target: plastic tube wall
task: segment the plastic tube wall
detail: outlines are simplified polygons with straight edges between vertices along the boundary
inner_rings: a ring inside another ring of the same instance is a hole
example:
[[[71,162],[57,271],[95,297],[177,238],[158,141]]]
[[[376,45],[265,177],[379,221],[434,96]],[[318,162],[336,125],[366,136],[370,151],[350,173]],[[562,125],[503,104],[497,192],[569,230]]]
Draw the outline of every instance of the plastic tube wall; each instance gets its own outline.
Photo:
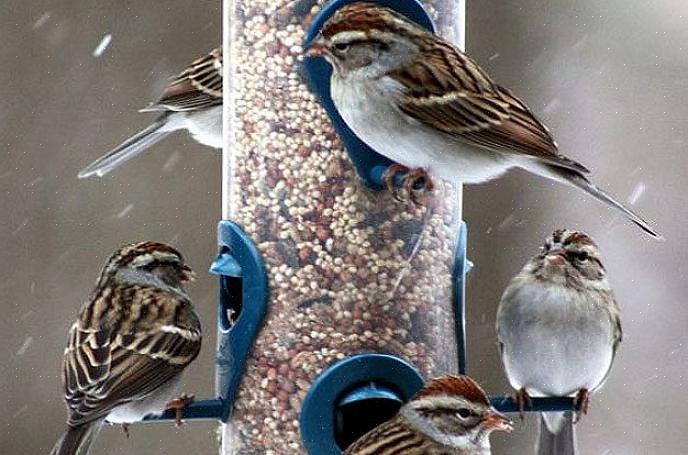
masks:
[[[257,244],[268,268],[270,291],[269,311],[247,365],[229,424],[224,428],[224,454],[305,454],[298,426],[301,405],[314,379],[333,362],[361,352],[392,353],[412,362],[426,378],[458,370],[451,279],[461,213],[460,189],[437,181],[433,207],[429,213],[425,207],[397,202],[388,191],[374,192],[362,184],[320,104],[308,88],[302,74],[303,38],[311,19],[328,2],[311,0],[225,0],[225,85],[224,218],[237,222]],[[463,46],[463,0],[428,0],[423,2],[436,22],[440,34]]]

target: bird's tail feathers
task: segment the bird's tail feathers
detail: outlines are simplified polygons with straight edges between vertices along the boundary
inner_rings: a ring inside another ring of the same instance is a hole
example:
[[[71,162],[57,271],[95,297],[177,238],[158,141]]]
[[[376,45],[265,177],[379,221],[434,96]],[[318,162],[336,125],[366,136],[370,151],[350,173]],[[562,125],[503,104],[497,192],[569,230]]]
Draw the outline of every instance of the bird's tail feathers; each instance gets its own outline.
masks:
[[[624,214],[627,218],[638,226],[648,234],[658,240],[664,240],[664,237],[658,232],[646,221],[634,212],[615,199],[610,195],[595,185],[582,173],[573,169],[549,164],[538,160],[528,159],[518,164],[522,167],[541,176],[574,186],[584,191],[598,200],[616,209]]]
[[[102,421],[97,421],[74,427],[70,426],[56,443],[50,455],[87,455],[93,441],[99,432],[102,426]]]
[[[128,139],[110,152],[93,162],[79,172],[78,177],[83,178],[94,176],[102,177],[125,162],[144,152],[147,148],[161,140],[177,128],[170,127],[167,115],[163,115],[157,120],[146,128]]]
[[[549,412],[541,414],[539,435],[536,450],[536,455],[576,455],[576,442],[574,425],[572,412]]]

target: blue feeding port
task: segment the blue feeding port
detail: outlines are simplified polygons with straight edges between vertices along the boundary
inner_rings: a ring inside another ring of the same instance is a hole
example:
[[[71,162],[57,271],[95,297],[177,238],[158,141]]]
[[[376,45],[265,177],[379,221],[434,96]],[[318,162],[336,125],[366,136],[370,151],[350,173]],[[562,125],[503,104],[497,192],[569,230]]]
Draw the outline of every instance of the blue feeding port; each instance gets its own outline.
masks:
[[[345,448],[352,444],[361,435],[366,433],[379,424],[392,418],[403,404],[403,400],[395,390],[375,382],[371,382],[356,388],[337,401],[335,408],[335,442],[338,448]]]
[[[369,431],[392,418],[404,403],[413,397],[422,387],[424,382],[418,371],[411,364],[395,356],[384,354],[359,354],[335,363],[318,377],[308,392],[301,411],[300,425],[303,442],[310,455],[340,455],[350,445]],[[533,407],[526,410],[541,412],[574,410],[574,398],[533,398]],[[490,397],[491,404],[502,412],[518,412],[518,403],[512,397]]]
[[[345,359],[334,364],[319,376],[310,389],[302,406],[300,422],[301,432],[304,444],[311,455],[340,455],[343,450],[365,433],[394,416],[403,403],[409,400],[423,386],[423,380],[418,371],[411,364],[395,356],[383,354],[360,354]]]
[[[383,178],[384,172],[393,162],[369,147],[352,132],[338,113],[330,94],[330,81],[332,70],[329,64],[322,58],[307,58],[304,63],[305,69],[311,90],[316,94],[329,116],[357,170],[358,174],[368,187],[379,190],[383,188]],[[374,2],[393,9],[434,33],[435,28],[432,20],[423,6],[418,0],[378,0]],[[357,2],[361,0],[333,0],[325,6],[313,20],[307,32],[304,44],[305,49],[317,37],[326,21],[339,9],[349,4]],[[397,174],[395,183],[400,184],[402,176]]]
[[[251,240],[238,225],[230,221],[220,221],[218,229],[219,254],[209,271],[218,276],[220,284],[218,316],[218,340],[215,377],[216,398],[193,401],[184,411],[183,418],[187,420],[217,420],[226,422],[231,413],[236,392],[245,370],[246,360],[250,354],[251,348],[261,326],[268,304],[268,288],[267,273],[259,252]],[[175,421],[175,411],[167,411],[161,417],[145,419],[149,421]]]

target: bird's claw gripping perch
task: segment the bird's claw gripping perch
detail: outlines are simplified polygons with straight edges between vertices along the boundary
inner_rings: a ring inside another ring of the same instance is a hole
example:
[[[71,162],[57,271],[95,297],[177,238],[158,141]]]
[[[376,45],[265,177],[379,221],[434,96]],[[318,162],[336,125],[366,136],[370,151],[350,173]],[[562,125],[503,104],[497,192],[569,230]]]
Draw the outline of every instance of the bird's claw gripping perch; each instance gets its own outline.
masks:
[[[578,393],[575,400],[575,404],[576,412],[575,416],[574,423],[576,423],[581,419],[582,415],[587,415],[589,409],[590,403],[590,392],[586,389],[581,389]]]
[[[405,202],[406,200],[400,192],[398,188],[395,183],[397,175],[402,174],[407,174],[411,170],[407,167],[399,164],[394,163],[389,166],[385,171],[383,175],[383,179],[384,185],[387,190],[391,192],[395,199],[400,202]]]
[[[417,205],[427,205],[427,198],[434,188],[434,184],[426,170],[422,168],[417,168],[410,171],[403,179],[403,186],[405,193],[409,195],[410,200]]]
[[[166,403],[166,409],[171,409],[175,410],[175,422],[176,426],[181,426],[183,422],[182,421],[184,411],[186,407],[194,401],[195,397],[194,395],[188,395],[184,393],[178,397]]]
[[[393,195],[396,200],[400,202],[406,202],[410,201],[417,205],[426,205],[426,196],[434,190],[434,185],[429,175],[425,169],[421,168],[412,169],[396,163],[389,166],[383,175],[383,181],[385,186]],[[396,186],[396,182],[398,174],[403,174],[400,187]]]
[[[526,404],[530,408],[534,407],[532,399],[527,392],[525,388],[520,388],[515,394],[515,399],[518,405],[520,419],[523,421],[525,417],[525,410]]]

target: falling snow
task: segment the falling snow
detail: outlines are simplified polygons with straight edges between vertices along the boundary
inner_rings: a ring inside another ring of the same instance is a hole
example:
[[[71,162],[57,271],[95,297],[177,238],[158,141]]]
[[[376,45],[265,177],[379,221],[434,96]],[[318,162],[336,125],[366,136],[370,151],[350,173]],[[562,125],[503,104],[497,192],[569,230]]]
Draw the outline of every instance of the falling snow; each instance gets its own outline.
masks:
[[[19,232],[25,228],[29,221],[28,217],[27,219],[24,220],[12,233],[13,236],[18,234]]]
[[[16,419],[17,418],[28,410],[28,405],[24,405],[12,415],[12,419]]]
[[[112,35],[110,34],[106,34],[102,39],[98,45],[93,51],[92,55],[95,57],[99,57],[103,55],[105,51],[108,47],[112,39]]]
[[[633,205],[637,203],[640,198],[644,193],[646,189],[646,185],[645,184],[641,182],[634,189],[631,195],[628,199],[629,203]]]
[[[36,185],[44,180],[42,177],[38,177],[28,183],[27,186],[31,187]]]
[[[497,227],[497,230],[502,232],[513,226],[515,223],[515,217],[513,214],[509,214],[503,221],[501,221]]]
[[[51,16],[51,12],[44,12],[34,23],[32,27],[33,30],[36,30],[40,28],[47,23]]]
[[[129,203],[124,209],[119,212],[116,216],[117,219],[121,219],[123,218],[132,211],[135,205],[134,203]]]
[[[20,356],[24,355],[33,342],[33,337],[29,336],[24,341],[20,348],[16,351],[16,356]]]
[[[558,110],[561,105],[561,102],[559,98],[554,98],[546,104],[543,110],[544,114],[551,114],[556,111]]]
[[[178,151],[174,151],[169,157],[164,164],[162,168],[163,172],[169,173],[171,171],[175,168],[180,161],[181,159],[181,153]]]

